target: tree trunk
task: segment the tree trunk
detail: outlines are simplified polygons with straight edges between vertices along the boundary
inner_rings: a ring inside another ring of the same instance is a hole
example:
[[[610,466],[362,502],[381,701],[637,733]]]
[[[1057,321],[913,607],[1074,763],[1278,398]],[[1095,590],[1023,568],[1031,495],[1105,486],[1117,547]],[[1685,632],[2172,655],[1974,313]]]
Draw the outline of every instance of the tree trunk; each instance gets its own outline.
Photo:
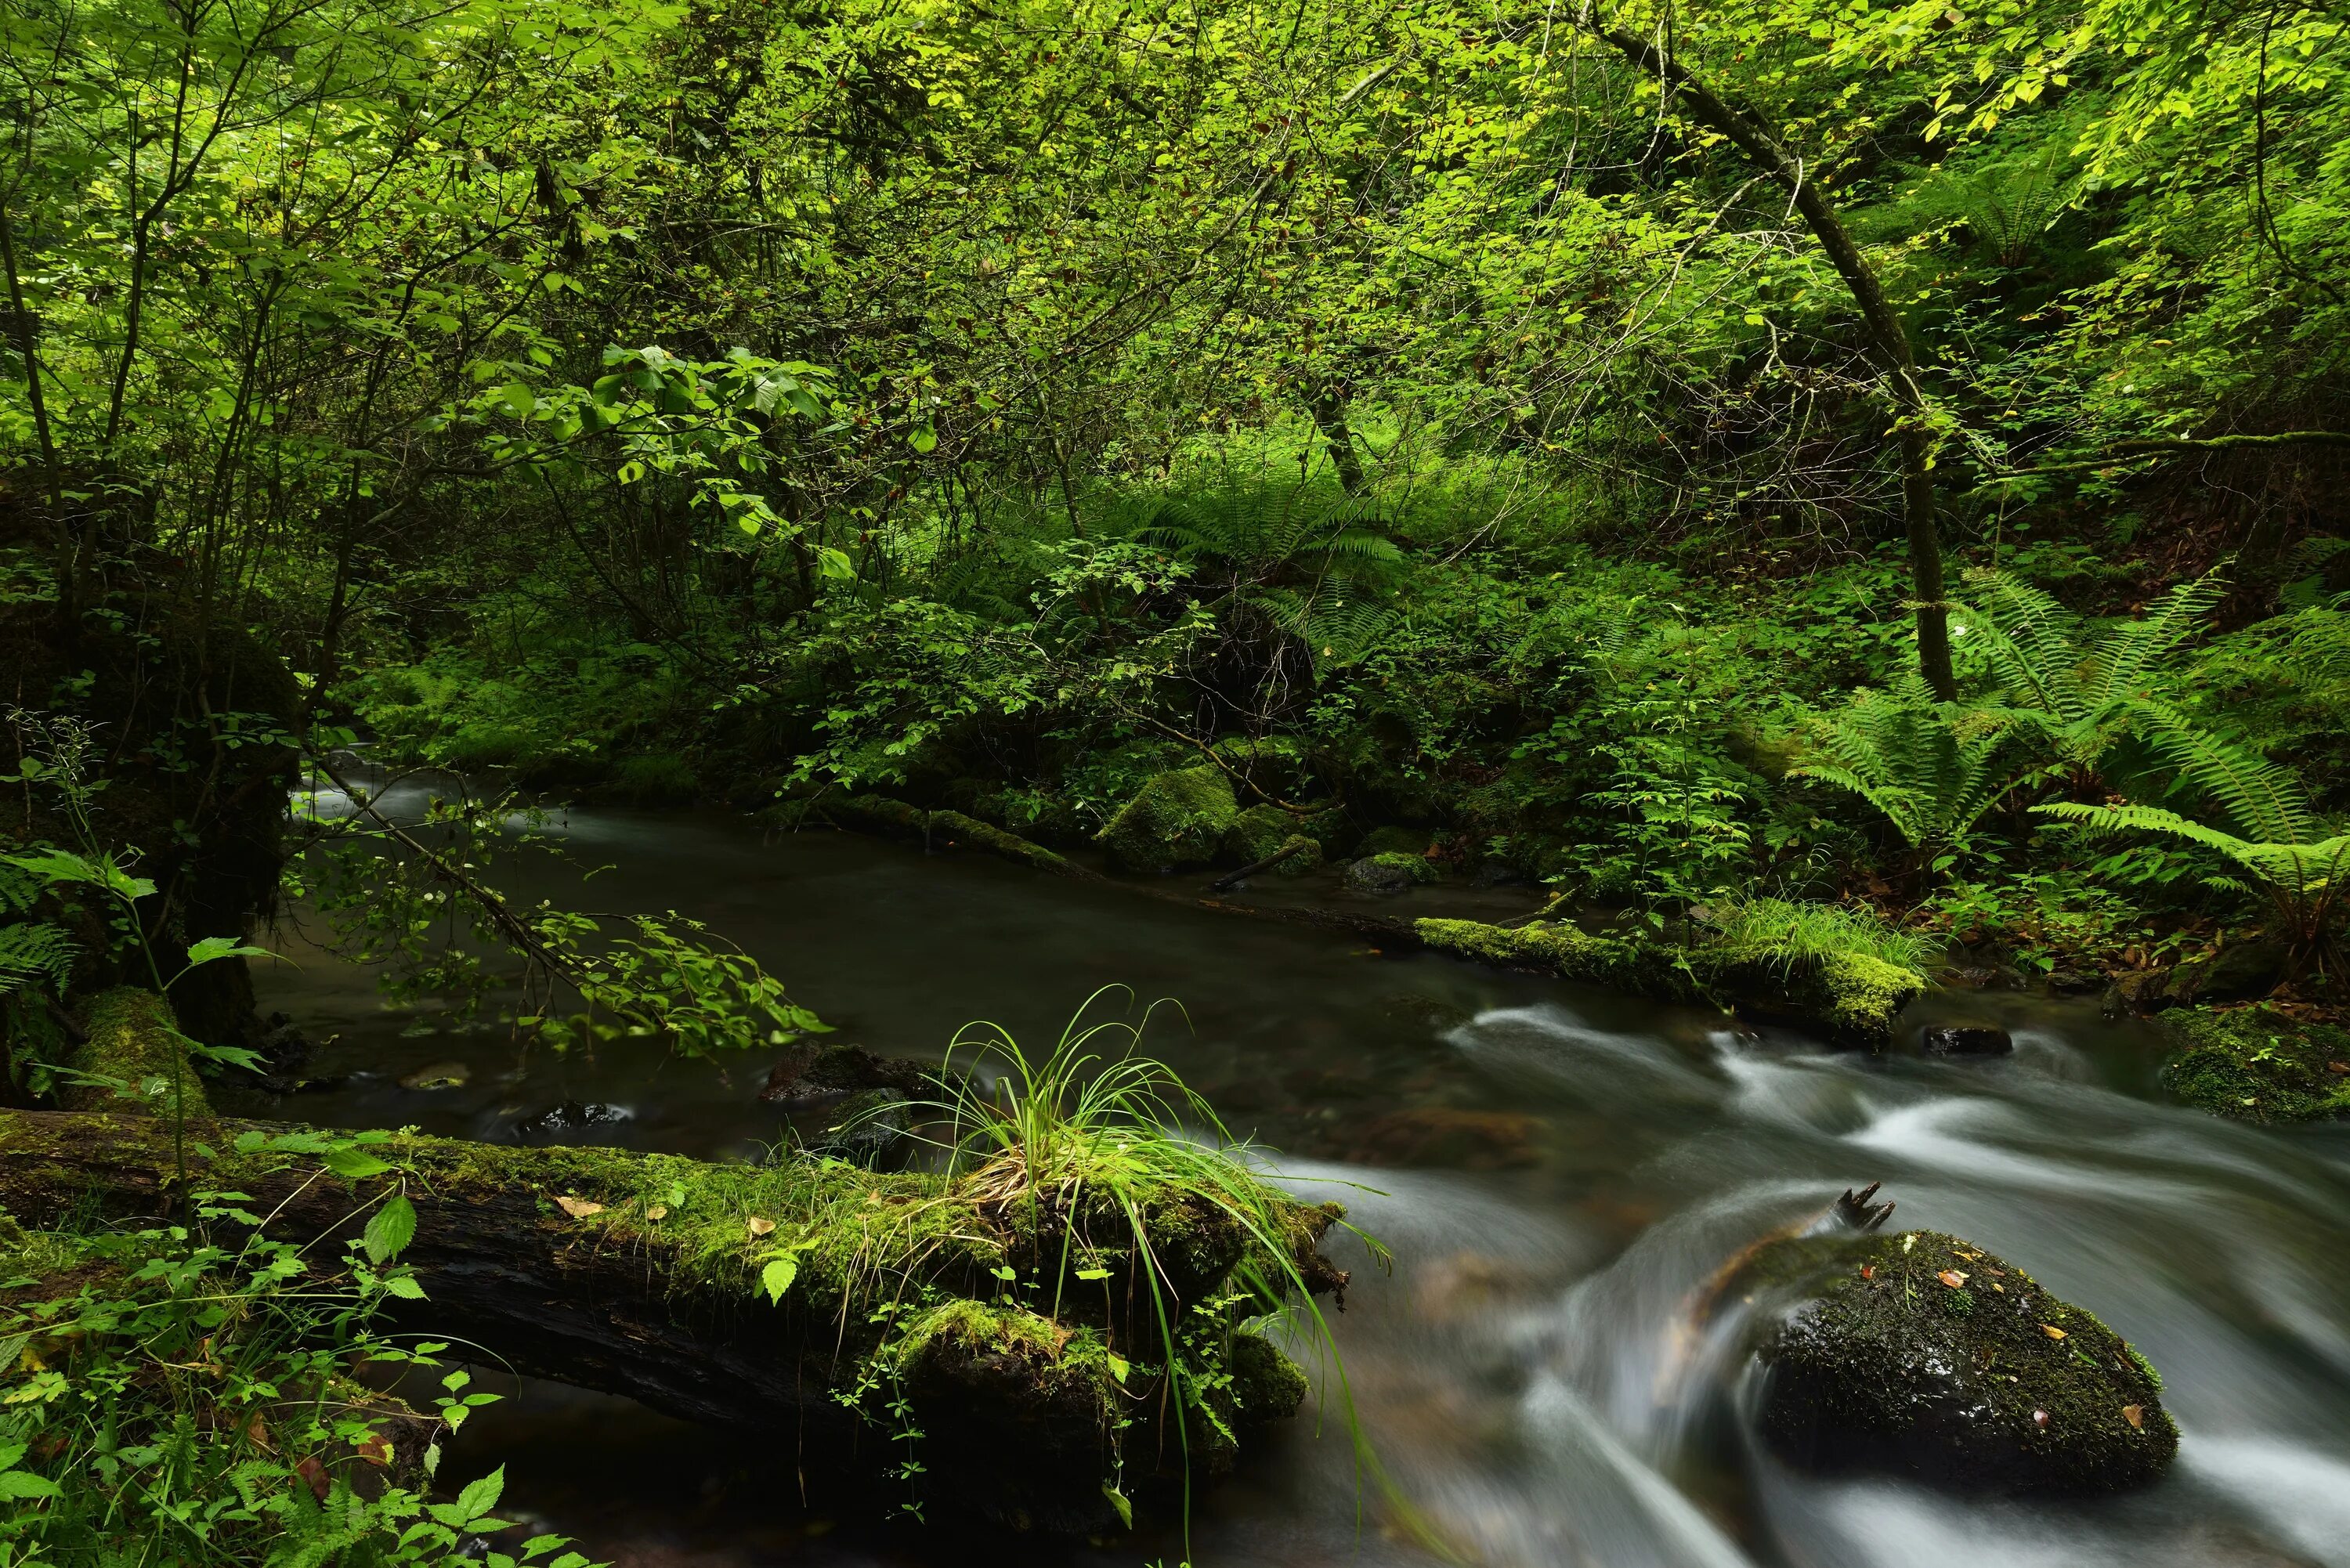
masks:
[[[268,1148],[265,1140],[307,1131],[277,1124],[205,1120],[189,1127],[192,1188],[239,1191],[273,1237],[307,1242],[355,1239],[383,1201],[404,1190],[418,1221],[404,1254],[427,1298],[402,1309],[405,1326],[482,1348],[521,1371],[628,1397],[685,1418],[743,1428],[798,1445],[808,1469],[874,1479],[915,1458],[925,1468],[910,1486],[924,1505],[981,1514],[1017,1527],[1101,1532],[1116,1523],[1104,1487],[1120,1480],[1146,1503],[1190,1467],[1195,1479],[1231,1468],[1235,1446],[1204,1418],[1168,1419],[1153,1296],[1180,1327],[1206,1322],[1178,1315],[1223,1292],[1253,1244],[1232,1217],[1200,1198],[1170,1197],[1148,1213],[1157,1260],[1142,1262],[1115,1214],[990,1208],[938,1176],[880,1174],[806,1158],[754,1168],[608,1149],[488,1146],[410,1135],[364,1147],[392,1168],[352,1181],[335,1175],[313,1155]],[[0,1112],[0,1202],[28,1225],[163,1212],[174,1205],[172,1128],[163,1118],[76,1112]],[[1235,1382],[1220,1417],[1243,1425],[1295,1412],[1304,1380],[1266,1342],[1234,1330],[1208,1356]],[[1315,1289],[1344,1286],[1315,1248],[1336,1211],[1296,1207],[1291,1242]],[[796,1265],[778,1306],[761,1292],[762,1271],[779,1258]],[[1109,1278],[1079,1281],[1088,1264]]]
[[[1898,427],[1898,448],[1903,480],[1905,525],[1912,571],[1920,675],[1939,701],[1955,701],[1957,693],[1950,645],[1944,571],[1938,535],[1928,408],[1907,327],[1883,292],[1880,283],[1818,184],[1797,160],[1755,119],[1724,100],[1700,79],[1643,38],[1604,26],[1586,10],[1582,24],[1658,81],[1699,122],[1719,132],[1784,188],[1845,283],[1863,317],[1871,351],[1886,374],[1888,395]]]
[[[1344,396],[1326,384],[1316,383],[1306,388],[1305,401],[1317,430],[1326,441],[1343,490],[1349,497],[1361,494],[1367,483],[1347,418],[1347,403]]]

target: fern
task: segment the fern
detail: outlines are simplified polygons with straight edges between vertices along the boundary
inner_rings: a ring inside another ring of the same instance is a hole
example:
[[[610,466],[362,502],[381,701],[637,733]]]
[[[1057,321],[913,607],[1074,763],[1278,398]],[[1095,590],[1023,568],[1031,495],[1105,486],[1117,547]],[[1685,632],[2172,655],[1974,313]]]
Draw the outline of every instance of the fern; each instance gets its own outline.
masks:
[[[1895,691],[1862,690],[1840,711],[1815,718],[1810,728],[1812,753],[1789,770],[1791,775],[1813,778],[1858,794],[1877,809],[1914,850],[1936,851],[1959,846],[1993,804],[2034,771],[2030,759],[2029,723],[2014,711],[1935,702],[1914,679]]]
[[[2250,875],[2250,882],[2226,876],[2206,878],[2210,885],[2233,891],[2260,891],[2271,900],[2280,929],[2272,933],[2286,938],[2297,970],[2314,961],[2322,970],[2340,971],[2334,929],[2350,868],[2350,834],[2337,834],[2313,841],[2251,841],[2164,808],[2134,804],[2096,805],[2058,801],[2035,807],[2036,813],[2075,824],[2091,833],[2150,832],[2185,841],[2216,852]]]
[[[23,922],[0,927],[0,997],[10,996],[45,983],[61,996],[69,981],[78,946],[62,928],[45,922]]]
[[[2067,762],[2085,768],[2092,765],[2126,732],[2144,732],[2159,746],[2164,732],[2189,726],[2159,696],[2160,689],[2177,679],[2174,658],[2199,635],[2227,587],[2216,573],[2174,587],[2142,617],[2095,631],[2044,592],[1996,571],[1970,572],[1978,613],[1966,623],[2010,701],[2022,711],[2046,715],[2043,727],[2055,751]]]

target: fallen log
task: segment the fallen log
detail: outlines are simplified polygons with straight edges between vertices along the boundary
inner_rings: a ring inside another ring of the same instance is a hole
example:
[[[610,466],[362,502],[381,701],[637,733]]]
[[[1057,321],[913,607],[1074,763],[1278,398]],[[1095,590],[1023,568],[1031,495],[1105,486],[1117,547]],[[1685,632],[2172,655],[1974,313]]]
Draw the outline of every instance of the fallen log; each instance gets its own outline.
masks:
[[[1305,1377],[1270,1344],[1238,1326],[1243,1303],[1192,1310],[1239,1293],[1262,1312],[1284,1282],[1323,1291],[1346,1281],[1315,1249],[1338,1212],[1272,1196],[1245,1220],[1214,1197],[1172,1186],[1140,1194],[1147,1250],[1107,1194],[1001,1193],[934,1174],[884,1174],[808,1158],[754,1167],[599,1148],[503,1147],[401,1134],[321,1160],[319,1135],[301,1127],[222,1118],[190,1135],[190,1189],[236,1192],[273,1238],[307,1242],[348,1241],[397,1194],[413,1205],[415,1231],[402,1254],[424,1296],[402,1306],[402,1325],[479,1346],[518,1370],[629,1397],[685,1418],[747,1428],[797,1447],[814,1471],[894,1476],[912,1458],[911,1501],[1024,1528],[1094,1532],[1117,1528],[1119,1511],[1232,1468],[1240,1433],[1299,1407]],[[178,1201],[172,1127],[161,1117],[88,1112],[0,1112],[0,1204],[34,1227],[166,1212]],[[1171,1379],[1165,1324],[1185,1333]]]

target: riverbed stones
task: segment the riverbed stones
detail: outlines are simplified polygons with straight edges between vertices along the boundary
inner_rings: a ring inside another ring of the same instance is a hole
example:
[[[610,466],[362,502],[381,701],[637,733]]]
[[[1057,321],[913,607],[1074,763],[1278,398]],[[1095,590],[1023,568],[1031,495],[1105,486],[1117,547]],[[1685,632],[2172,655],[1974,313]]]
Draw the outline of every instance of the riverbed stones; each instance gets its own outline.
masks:
[[[1240,814],[1231,783],[1220,769],[1205,765],[1158,774],[1147,781],[1103,828],[1097,837],[1112,865],[1122,871],[1159,874],[1212,863]]]
[[[1731,1283],[1731,1292],[1766,1306],[1758,1353],[1766,1378],[1759,1418],[1763,1438],[1791,1465],[1820,1471],[1882,1470],[1965,1491],[2079,1494],[2119,1490],[2151,1480],[2176,1455],[2178,1430],[2161,1404],[2161,1379],[2149,1364],[2095,1315],[2052,1294],[2011,1262],[1957,1238],[1932,1231],[1893,1234],[1815,1236],[1782,1240],[1762,1249]]]
[[[1929,1054],[1950,1056],[1987,1056],[2011,1054],[2014,1048],[2013,1038],[2005,1028],[1986,1024],[1949,1024],[1930,1026],[1922,1031],[1920,1047]]]

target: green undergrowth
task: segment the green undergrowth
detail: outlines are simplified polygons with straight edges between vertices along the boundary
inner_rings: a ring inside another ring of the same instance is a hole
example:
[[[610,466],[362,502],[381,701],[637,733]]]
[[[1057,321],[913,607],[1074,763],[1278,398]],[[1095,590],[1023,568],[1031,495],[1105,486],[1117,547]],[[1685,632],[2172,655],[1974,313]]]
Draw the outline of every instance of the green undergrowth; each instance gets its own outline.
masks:
[[[468,1373],[442,1370],[442,1344],[386,1337],[377,1320],[386,1302],[423,1293],[397,1255],[405,1240],[374,1225],[347,1247],[303,1246],[265,1238],[234,1190],[196,1190],[185,1223],[121,1226],[88,1216],[81,1228],[28,1231],[0,1210],[0,1563],[98,1568],[146,1562],[194,1568],[264,1563],[411,1568],[473,1561],[490,1568],[588,1568],[561,1537],[541,1532],[528,1539],[493,1514],[504,1487],[502,1469],[450,1496],[431,1489],[445,1439],[494,1395],[471,1389]],[[409,1366],[412,1384],[439,1383],[426,1411],[351,1380],[348,1370],[363,1363]],[[305,1147],[332,1161],[362,1158],[357,1140],[311,1137]]]
[[[2350,1030],[2293,1019],[2269,1007],[2183,1009],[2162,1014],[2162,1027],[2181,1048],[2161,1069],[2162,1085],[2181,1100],[2219,1115],[2256,1122],[2314,1121],[2350,1114]]]

